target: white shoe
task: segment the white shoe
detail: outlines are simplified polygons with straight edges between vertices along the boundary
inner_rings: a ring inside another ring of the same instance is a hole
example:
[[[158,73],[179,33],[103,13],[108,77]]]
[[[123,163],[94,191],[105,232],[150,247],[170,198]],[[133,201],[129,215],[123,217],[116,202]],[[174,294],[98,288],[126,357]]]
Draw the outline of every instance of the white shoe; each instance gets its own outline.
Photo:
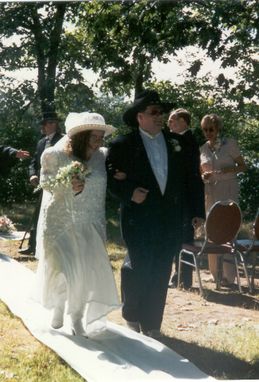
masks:
[[[133,321],[126,321],[127,327],[132,330],[136,332],[140,333],[140,323],[136,321],[137,322]]]
[[[63,326],[64,318],[64,306],[58,306],[54,308],[53,316],[52,320],[51,325],[54,329],[58,329],[62,327]]]
[[[72,331],[73,335],[82,336],[87,337],[87,335],[82,323],[82,320],[80,319],[76,320],[72,320]]]

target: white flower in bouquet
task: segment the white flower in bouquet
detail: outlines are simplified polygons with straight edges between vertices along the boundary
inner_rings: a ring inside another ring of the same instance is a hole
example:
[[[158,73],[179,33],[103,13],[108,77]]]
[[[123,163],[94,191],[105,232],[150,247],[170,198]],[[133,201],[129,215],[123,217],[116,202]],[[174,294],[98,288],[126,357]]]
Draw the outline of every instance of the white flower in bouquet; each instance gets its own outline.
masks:
[[[3,215],[4,216],[0,216],[0,232],[11,232],[16,230],[16,229],[13,223],[7,216]]]
[[[77,161],[72,161],[69,165],[62,167],[59,169],[55,178],[50,178],[42,184],[44,188],[44,185],[51,189],[55,188],[57,186],[62,185],[67,186],[71,185],[72,180],[73,178],[77,178],[77,179],[85,182],[86,176],[90,174],[91,172],[87,165],[81,162]]]
[[[56,182],[59,184],[63,184],[65,185],[70,184],[73,178],[77,178],[79,180],[85,181],[86,176],[91,173],[89,169],[86,165],[81,162],[77,161],[73,161],[71,164],[66,166],[59,169],[57,174],[56,177]]]

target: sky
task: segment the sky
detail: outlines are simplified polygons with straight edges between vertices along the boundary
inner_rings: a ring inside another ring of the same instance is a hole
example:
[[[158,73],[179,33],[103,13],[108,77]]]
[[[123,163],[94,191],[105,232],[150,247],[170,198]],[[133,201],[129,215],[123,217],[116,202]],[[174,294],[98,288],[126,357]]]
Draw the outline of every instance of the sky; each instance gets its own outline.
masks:
[[[229,68],[223,69],[219,66],[221,65],[220,60],[214,61],[205,55],[207,54],[201,48],[194,46],[189,46],[177,51],[177,56],[169,55],[169,62],[165,64],[156,60],[153,62],[152,69],[156,80],[161,81],[170,81],[176,84],[180,84],[184,82],[184,71],[190,66],[190,62],[200,58],[203,64],[197,76],[198,78],[210,73],[212,77],[217,77],[221,72],[227,77],[235,78],[235,68]],[[18,81],[31,80],[37,80],[37,70],[25,69],[18,70],[20,71],[4,72]],[[98,87],[94,86],[99,76],[90,70],[83,70],[85,81],[88,86],[93,86],[93,90],[98,91]],[[9,45],[16,43],[20,40],[20,36],[15,35],[4,40],[4,45]]]
[[[193,60],[198,58],[202,59],[203,64],[198,74],[198,77],[202,77],[208,73],[210,73],[212,77],[217,77],[220,73],[224,73],[228,77],[233,77],[235,72],[234,68],[220,69],[220,60],[214,61],[206,56],[206,54],[197,47],[190,46],[178,52],[178,56],[170,56],[170,61],[165,64],[156,60],[153,62],[152,69],[157,80],[162,81],[170,81],[177,84],[180,84],[184,82],[184,73],[190,64],[190,58]],[[37,80],[37,71],[29,69],[22,69],[18,71],[4,72],[18,81],[31,80]],[[98,77],[92,70],[83,70],[84,76],[87,85],[95,87],[95,83]]]
[[[220,67],[221,63],[219,60],[214,61],[205,55],[207,54],[199,48],[194,46],[190,46],[186,48],[179,51],[177,57],[170,56],[170,62],[166,64],[156,61],[154,61],[153,66],[153,70],[159,80],[168,80],[179,84],[184,82],[184,73],[190,65],[190,56],[194,62],[194,59],[201,59],[202,63],[203,63],[201,69],[198,74],[198,77],[202,77],[207,74],[210,73],[213,77],[217,77],[220,73],[224,73],[227,77],[233,77],[235,72],[234,68],[228,68],[224,69]]]

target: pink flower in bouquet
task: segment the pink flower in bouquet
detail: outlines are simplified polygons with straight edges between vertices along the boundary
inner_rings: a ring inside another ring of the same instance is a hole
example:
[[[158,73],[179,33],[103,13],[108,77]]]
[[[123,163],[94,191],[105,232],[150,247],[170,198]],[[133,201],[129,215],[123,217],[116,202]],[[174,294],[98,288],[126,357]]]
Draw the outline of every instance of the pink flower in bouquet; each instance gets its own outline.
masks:
[[[16,229],[13,223],[7,216],[3,215],[4,216],[0,216],[0,232],[10,232],[16,230]]]

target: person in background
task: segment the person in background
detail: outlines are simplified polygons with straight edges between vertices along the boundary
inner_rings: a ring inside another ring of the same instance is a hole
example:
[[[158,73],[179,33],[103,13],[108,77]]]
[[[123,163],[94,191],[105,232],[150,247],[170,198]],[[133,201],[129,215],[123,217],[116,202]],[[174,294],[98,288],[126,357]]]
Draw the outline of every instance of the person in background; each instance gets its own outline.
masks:
[[[205,217],[204,202],[204,188],[200,173],[200,155],[199,146],[190,128],[191,120],[191,114],[185,109],[179,108],[170,112],[168,120],[168,127],[173,137],[173,133],[177,137],[181,136],[183,148],[185,152],[185,159],[190,167],[197,180],[200,190],[198,199],[196,201],[198,210],[203,212],[202,217]],[[188,206],[186,206],[183,228],[183,242],[185,243],[192,242],[194,238],[194,230]],[[192,285],[192,267],[183,264],[182,269],[181,280],[184,288],[189,289]],[[169,286],[171,288],[177,287],[178,277],[179,253],[175,254],[175,271],[171,279]]]
[[[57,114],[54,112],[47,112],[43,114],[43,118],[41,122],[42,133],[45,135],[38,141],[36,149],[29,166],[29,179],[32,186],[36,189],[39,184],[41,164],[41,156],[43,152],[46,148],[54,145],[61,139],[63,135],[60,130],[59,125],[59,120]],[[36,243],[36,232],[38,219],[39,215],[42,196],[42,190],[37,191],[38,196],[37,201],[33,215],[31,220],[30,231],[30,236],[28,242],[28,247],[19,250],[18,252],[22,255],[35,255]]]
[[[0,176],[6,176],[8,173],[11,167],[12,167],[17,163],[17,159],[26,159],[30,157],[30,153],[28,151],[16,149],[10,146],[0,145]]]
[[[215,202],[230,199],[238,203],[239,197],[239,184],[237,174],[246,171],[246,165],[242,156],[236,140],[232,138],[227,138],[222,136],[222,119],[216,114],[208,114],[203,117],[201,121],[201,128],[206,139],[206,143],[200,147],[201,174],[205,185],[205,207],[206,209],[206,214]],[[235,265],[231,261],[223,263],[222,285],[227,286],[233,284],[236,276]],[[217,258],[211,254],[208,257],[210,270],[215,280],[217,273]],[[224,259],[232,260],[230,255],[225,255]]]
[[[160,331],[174,255],[180,248],[181,242],[184,204],[192,205],[192,201],[196,199],[196,181],[191,172],[186,170],[186,162],[178,140],[174,139],[170,140],[163,130],[163,114],[171,109],[172,105],[161,101],[158,93],[153,90],[145,90],[137,95],[134,102],[125,112],[123,116],[124,122],[134,130],[130,133],[117,138],[112,142],[108,154],[106,164],[108,175],[108,190],[120,200],[121,224],[121,231],[127,247],[128,253],[124,261],[121,271],[121,284],[123,305],[122,314],[129,328],[138,332],[142,331],[146,335],[157,338],[161,335]],[[117,179],[113,176],[119,171],[125,174],[125,179]],[[197,219],[193,214],[192,219]]]
[[[36,255],[39,260],[35,290],[39,300],[47,309],[53,309],[53,315],[51,325],[55,330],[63,326],[65,306],[67,305],[67,313],[71,315],[73,335],[87,336],[105,328],[103,320],[109,312],[120,307],[115,282],[105,246],[106,234],[105,205],[107,176],[105,166],[105,161],[107,149],[102,146],[105,135],[109,135],[115,130],[113,126],[106,124],[104,119],[100,114],[84,112],[80,113],[69,113],[65,122],[67,135],[62,138],[56,145],[45,150],[42,156],[42,163],[40,181],[43,191],[42,211],[40,215],[38,227]],[[68,168],[72,171],[75,164],[77,169],[65,182],[65,174],[68,174]],[[63,181],[59,182],[57,175],[63,172]]]

